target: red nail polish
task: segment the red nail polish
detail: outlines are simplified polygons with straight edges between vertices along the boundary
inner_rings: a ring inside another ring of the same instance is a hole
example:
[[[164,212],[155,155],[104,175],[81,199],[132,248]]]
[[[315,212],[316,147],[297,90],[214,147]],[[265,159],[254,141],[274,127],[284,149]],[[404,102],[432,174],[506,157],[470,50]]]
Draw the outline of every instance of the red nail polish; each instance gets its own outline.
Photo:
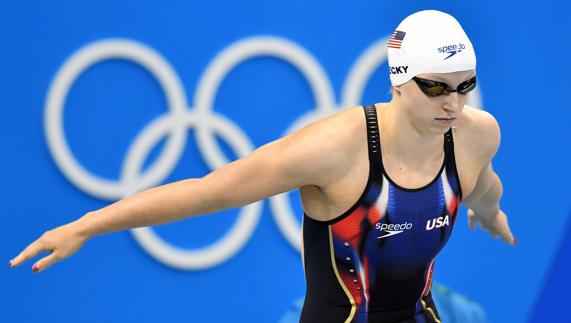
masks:
[[[517,243],[517,239],[515,238],[513,238],[513,244],[516,244]]]
[[[39,266],[38,265],[34,265],[32,268],[32,269],[34,272],[38,272],[39,270]]]

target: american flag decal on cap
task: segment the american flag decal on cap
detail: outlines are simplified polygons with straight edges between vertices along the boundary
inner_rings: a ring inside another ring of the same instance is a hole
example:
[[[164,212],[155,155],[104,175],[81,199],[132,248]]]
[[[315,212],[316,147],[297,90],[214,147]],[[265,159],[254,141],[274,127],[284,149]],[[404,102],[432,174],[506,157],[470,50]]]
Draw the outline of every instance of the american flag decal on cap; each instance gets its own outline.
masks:
[[[390,48],[394,48],[399,49],[406,34],[406,32],[395,30],[395,31],[390,38],[388,42],[388,47]]]

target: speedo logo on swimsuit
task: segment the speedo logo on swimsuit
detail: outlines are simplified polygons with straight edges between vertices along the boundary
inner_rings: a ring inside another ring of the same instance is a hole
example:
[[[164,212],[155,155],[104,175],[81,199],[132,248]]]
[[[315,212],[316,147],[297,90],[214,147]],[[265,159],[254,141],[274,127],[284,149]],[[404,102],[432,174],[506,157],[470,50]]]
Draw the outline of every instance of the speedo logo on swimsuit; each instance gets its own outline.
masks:
[[[447,215],[444,217],[440,217],[430,220],[428,220],[426,226],[426,230],[429,231],[436,228],[441,228],[441,227],[449,225],[449,216]]]
[[[442,54],[447,54],[449,55],[443,59],[445,60],[455,55],[465,49],[465,44],[459,43],[460,44],[449,45],[443,46],[438,48],[438,52]]]
[[[406,223],[398,224],[397,224],[376,223],[375,228],[377,230],[381,231],[381,235],[376,238],[380,239],[385,238],[402,233],[406,230],[412,229],[413,225],[412,223],[404,222]]]

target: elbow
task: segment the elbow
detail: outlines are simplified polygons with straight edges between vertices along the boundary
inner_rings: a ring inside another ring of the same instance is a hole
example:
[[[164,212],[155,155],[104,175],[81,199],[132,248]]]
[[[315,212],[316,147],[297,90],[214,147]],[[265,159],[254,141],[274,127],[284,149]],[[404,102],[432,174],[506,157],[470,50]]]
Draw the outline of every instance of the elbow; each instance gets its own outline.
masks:
[[[469,197],[465,199],[464,204],[471,209],[481,213],[493,213],[499,211],[499,202],[502,196],[503,192],[503,188],[500,179],[494,172],[493,176],[493,180],[484,188],[479,188],[474,192]]]

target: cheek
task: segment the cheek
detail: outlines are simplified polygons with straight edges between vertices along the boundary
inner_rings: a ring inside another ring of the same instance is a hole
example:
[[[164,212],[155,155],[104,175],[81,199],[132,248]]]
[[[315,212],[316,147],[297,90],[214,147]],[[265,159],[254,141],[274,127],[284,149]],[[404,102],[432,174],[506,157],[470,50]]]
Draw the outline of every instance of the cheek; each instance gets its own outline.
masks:
[[[408,107],[407,109],[413,118],[417,118],[424,119],[428,118],[433,119],[435,113],[439,113],[443,104],[444,97],[430,97],[426,95],[418,88],[416,84],[409,84],[404,85],[402,89],[403,96],[402,99],[404,105]]]
[[[424,95],[412,98],[409,107],[409,113],[411,118],[419,121],[424,120],[431,120],[440,114],[442,102],[436,98],[431,98]]]
[[[436,101],[436,100],[430,104],[427,110],[431,111],[429,113],[430,115],[428,116],[432,119],[436,117],[440,116],[444,113],[441,111],[443,111],[442,107],[443,103],[442,104],[441,100]]]
[[[433,97],[429,97],[423,94],[422,97],[418,98],[419,100],[419,105],[420,105],[425,108],[423,110],[427,111],[428,113],[432,113],[440,111],[443,104],[443,97],[441,96]]]
[[[469,95],[466,95],[462,96],[462,98],[460,102],[462,103],[461,105],[461,109],[463,109],[463,107],[467,104],[469,97]]]
[[[406,101],[407,105],[414,107],[419,106],[428,105],[426,104],[431,104],[432,98],[431,98],[427,96],[414,85],[414,88],[411,84],[407,84],[408,86],[404,89],[403,93],[403,97]]]

